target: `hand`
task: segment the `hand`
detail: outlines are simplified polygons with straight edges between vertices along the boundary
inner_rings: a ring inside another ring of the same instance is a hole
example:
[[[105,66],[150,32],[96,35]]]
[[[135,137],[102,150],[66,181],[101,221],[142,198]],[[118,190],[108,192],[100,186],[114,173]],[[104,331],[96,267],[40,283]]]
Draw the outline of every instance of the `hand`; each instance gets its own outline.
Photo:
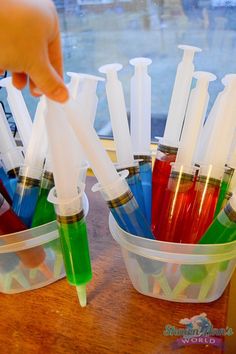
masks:
[[[0,0],[0,71],[8,70],[12,72],[13,83],[16,88],[21,89],[25,87],[29,78],[29,84],[32,95],[38,96],[42,93],[50,98],[59,102],[65,102],[68,98],[68,92],[62,78],[63,77],[62,58],[59,26],[58,19],[55,7],[51,0]]]

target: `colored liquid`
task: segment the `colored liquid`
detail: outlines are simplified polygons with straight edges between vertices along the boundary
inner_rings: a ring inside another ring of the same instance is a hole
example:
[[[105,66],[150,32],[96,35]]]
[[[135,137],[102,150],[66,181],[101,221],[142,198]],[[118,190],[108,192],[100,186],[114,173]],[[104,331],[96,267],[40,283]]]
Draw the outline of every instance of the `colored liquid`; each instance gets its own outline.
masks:
[[[12,201],[10,195],[9,196],[8,192],[5,187],[1,179],[0,180],[0,192],[10,205],[11,203],[12,205]]]
[[[64,261],[67,277],[70,284],[76,286],[84,284],[89,282],[92,278],[92,273],[90,259],[86,225],[84,219],[73,223],[58,223],[59,227],[60,240]]]
[[[16,191],[13,198],[13,209],[15,213],[19,216],[26,226],[30,227],[31,225],[38,197],[39,190],[39,186],[32,186],[24,188],[24,184],[18,183]]]
[[[47,198],[48,196],[49,190],[41,187],[38,199],[33,218],[31,226],[34,227],[47,223],[56,219],[56,215],[54,209],[54,207],[52,203],[48,202]]]
[[[0,207],[0,235],[11,234],[7,236],[3,241],[10,244],[11,243],[19,242],[24,240],[24,237],[16,234],[16,235],[12,234],[13,233],[26,230],[27,229],[23,222],[17,216],[11,209],[9,204],[4,200]],[[44,261],[45,257],[45,253],[43,248],[39,246],[33,248],[22,251],[16,252],[19,257],[24,265],[29,268],[33,268],[37,267]],[[0,197],[1,200],[1,194]]]
[[[152,194],[152,164],[150,163],[146,163],[142,164],[141,162],[140,167],[140,175],[142,187],[143,192],[145,209],[148,223],[151,225],[151,214]]]
[[[149,226],[146,219],[140,209],[134,197],[133,198],[123,205],[119,206],[115,208],[110,208],[110,210],[113,216],[120,227],[127,232],[137,236],[154,239],[154,236],[153,236]]]
[[[215,219],[207,230],[203,236],[199,241],[200,244],[217,244],[231,242],[235,240],[236,238],[236,221],[232,221],[227,215],[224,210],[222,210]]]
[[[190,206],[193,199],[195,183],[194,176],[188,175],[189,177],[186,181],[179,173],[178,177],[170,177],[168,185],[162,206],[162,212],[157,231],[155,228],[155,235],[158,240],[172,242],[182,242],[184,231],[187,223],[191,214],[190,211]]]
[[[173,154],[171,155],[163,155],[159,160],[159,158],[155,160],[152,178],[152,229],[155,236],[158,234],[158,225],[161,219],[161,213],[163,205],[164,198],[170,175],[171,169],[171,163],[175,161],[177,155]]]
[[[225,174],[222,181],[219,195],[218,199],[214,216],[215,218],[218,215],[221,210],[223,206],[226,195],[229,189],[230,184],[232,177],[232,173],[231,175],[227,175]],[[233,170],[232,170],[233,172],[235,171]]]
[[[138,204],[138,205],[142,212],[145,216],[146,218],[146,211],[144,201],[143,189],[142,188],[141,179],[139,173],[136,174],[129,177],[129,175],[126,179],[129,186]]]
[[[220,190],[220,185],[210,184],[206,185],[206,183],[197,180],[196,185],[196,192],[194,200],[191,206],[191,217],[189,218],[189,222],[186,227],[183,238],[183,242],[192,243],[198,243],[198,242],[204,234],[209,226],[213,220],[217,202]]]
[[[12,200],[16,187],[17,183],[17,178],[8,178],[8,177],[3,168],[4,167],[0,167],[0,180],[2,180],[2,182],[8,193]]]

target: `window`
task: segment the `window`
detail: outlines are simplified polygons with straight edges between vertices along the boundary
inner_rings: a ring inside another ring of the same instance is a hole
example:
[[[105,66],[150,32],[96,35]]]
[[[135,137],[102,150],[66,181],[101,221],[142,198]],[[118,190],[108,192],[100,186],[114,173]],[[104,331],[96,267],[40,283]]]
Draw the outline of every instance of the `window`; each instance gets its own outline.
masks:
[[[183,43],[200,47],[204,51],[195,55],[195,69],[209,71],[217,75],[218,80],[210,84],[210,107],[217,94],[223,87],[220,80],[226,73],[236,73],[236,0],[230,0],[77,0],[54,0],[58,10],[61,27],[65,71],[75,71],[99,75],[98,70],[100,65],[116,62],[123,64],[124,68],[119,73],[119,77],[123,84],[127,109],[129,113],[129,85],[133,70],[128,60],[139,55],[151,58],[153,62],[149,68],[149,72],[152,79],[152,138],[163,134],[169,104],[177,65],[181,58],[181,51],[176,46]],[[95,126],[100,135],[110,137],[112,134],[110,125],[105,93],[104,84],[99,84],[98,92],[99,96],[99,103]],[[26,92],[25,96],[31,111],[34,112],[35,102]],[[66,82],[70,79],[65,76]]]

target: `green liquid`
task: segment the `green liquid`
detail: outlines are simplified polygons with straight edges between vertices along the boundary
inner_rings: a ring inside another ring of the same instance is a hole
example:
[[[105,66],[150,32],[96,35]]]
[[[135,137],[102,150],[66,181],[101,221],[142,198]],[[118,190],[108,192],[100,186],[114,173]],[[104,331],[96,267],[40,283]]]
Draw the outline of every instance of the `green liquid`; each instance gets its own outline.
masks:
[[[68,282],[72,285],[76,286],[85,284],[89,282],[92,278],[92,273],[90,260],[89,247],[87,236],[87,230],[85,222],[83,218],[81,220],[76,222],[67,224],[63,223],[58,223],[59,227],[60,240],[63,256]]]
[[[49,189],[43,188],[41,188],[39,196],[34,214],[33,219],[31,226],[31,227],[35,227],[52,221],[56,219],[56,215],[55,213],[53,204],[47,201],[48,193],[49,193]]]
[[[220,192],[216,206],[215,215],[214,213],[214,217],[215,219],[221,210],[227,193],[229,189],[230,183],[234,172],[233,168],[231,171],[224,174],[223,180],[221,184]]]
[[[236,222],[229,219],[228,215],[225,212],[224,208],[218,215],[207,230],[201,239],[200,238],[199,244],[214,244],[227,243],[236,240]],[[205,278],[208,272],[204,270],[205,266],[203,265],[181,265],[181,272],[185,279],[192,283],[199,282]],[[229,261],[224,261],[219,264],[219,271],[224,271],[227,269]]]
[[[209,244],[226,243],[234,241],[236,238],[236,222],[230,220],[224,210],[223,209],[220,213],[210,226],[204,235],[199,242],[199,243],[204,244]]]

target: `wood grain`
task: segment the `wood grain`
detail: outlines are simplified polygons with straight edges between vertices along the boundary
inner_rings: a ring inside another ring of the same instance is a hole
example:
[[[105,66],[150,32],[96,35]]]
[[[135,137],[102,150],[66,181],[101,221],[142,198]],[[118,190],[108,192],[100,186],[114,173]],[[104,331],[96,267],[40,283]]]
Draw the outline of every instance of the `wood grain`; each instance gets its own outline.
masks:
[[[105,353],[130,354],[165,354],[172,353],[171,344],[176,338],[163,336],[165,325],[170,324],[180,328],[179,320],[186,317],[190,317],[205,312],[216,328],[226,327],[226,319],[228,295],[228,288],[219,300],[208,304],[189,304],[173,303],[159,300],[139,294],[132,286],[125,268],[119,247],[110,235],[108,228],[108,210],[100,195],[88,192],[90,203],[90,211],[87,219],[91,249],[93,270],[93,279],[88,288],[88,306],[83,309],[79,306],[75,290],[64,279],[41,289],[14,295],[8,295],[0,294],[1,309],[0,314],[1,323],[0,340],[0,354],[101,354]],[[173,351],[179,353],[210,353],[221,353],[220,349],[199,345]],[[88,190],[94,182],[94,178],[89,177]]]

